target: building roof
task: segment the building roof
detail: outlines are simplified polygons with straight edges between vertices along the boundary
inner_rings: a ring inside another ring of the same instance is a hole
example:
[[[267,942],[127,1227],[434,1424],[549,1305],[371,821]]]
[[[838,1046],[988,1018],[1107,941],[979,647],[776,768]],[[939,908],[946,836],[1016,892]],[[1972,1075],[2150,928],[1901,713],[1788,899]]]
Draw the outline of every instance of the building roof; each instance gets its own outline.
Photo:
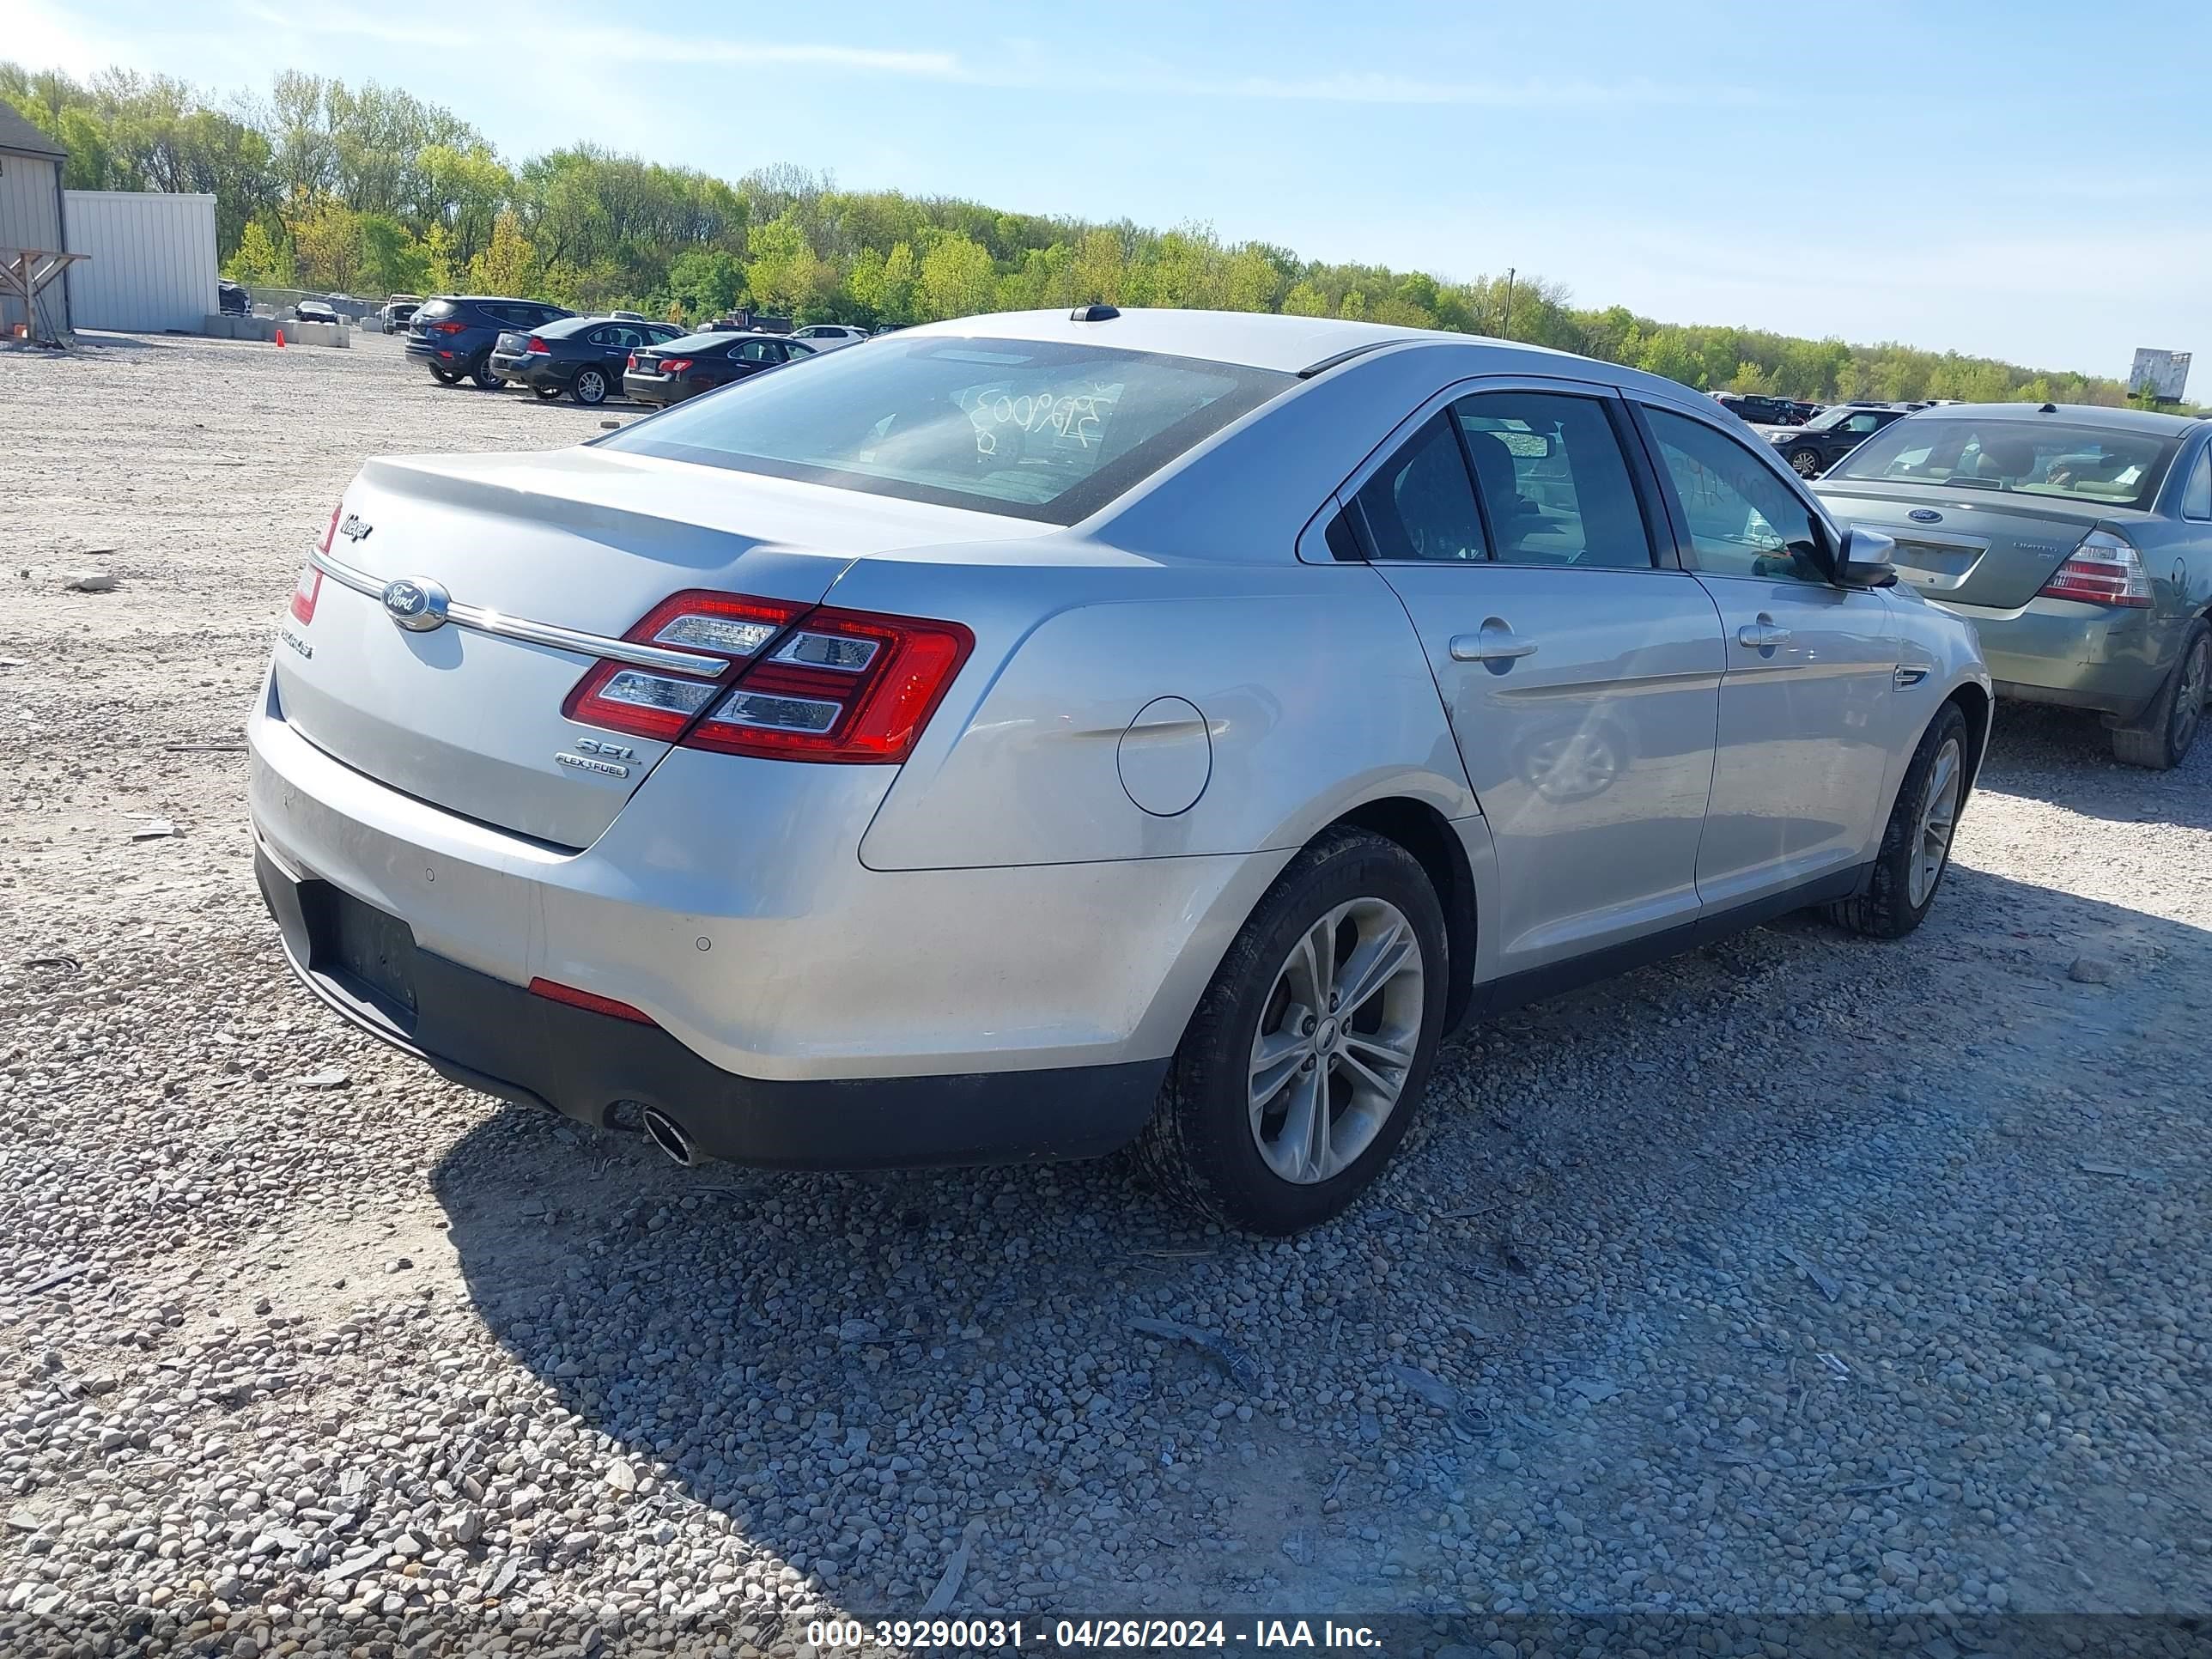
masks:
[[[28,153],[58,158],[66,158],[67,151],[4,100],[0,100],[0,149]]]

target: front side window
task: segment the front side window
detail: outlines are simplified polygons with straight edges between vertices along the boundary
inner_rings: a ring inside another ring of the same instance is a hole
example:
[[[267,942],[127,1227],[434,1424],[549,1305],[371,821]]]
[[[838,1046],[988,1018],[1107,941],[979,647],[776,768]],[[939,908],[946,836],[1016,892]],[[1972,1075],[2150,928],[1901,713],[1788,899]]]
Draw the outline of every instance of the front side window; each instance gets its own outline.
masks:
[[[1831,475],[1837,478],[1919,483],[1997,492],[2058,497],[2135,507],[2150,504],[2179,446],[2178,437],[2060,422],[2032,415],[1950,417],[1925,414],[1891,425],[1854,451]]]
[[[1441,412],[1425,423],[1357,492],[1352,508],[1362,522],[1372,556],[1384,560],[1480,562],[1488,557],[1480,516],[1468,478],[1467,465],[1449,412]]]
[[[1477,394],[1453,405],[1478,485],[1497,562],[1583,568],[1650,568],[1653,558],[1644,522],[1615,432],[1601,404],[1589,398],[1518,391]]]
[[[1708,574],[1826,583],[1827,577],[1820,560],[1818,528],[1809,510],[1770,468],[1734,438],[1701,422],[1647,404],[1645,413],[1683,514],[1698,570]]]
[[[597,441],[611,448],[1063,525],[1096,511],[1234,420],[1297,382],[1291,374],[1081,343],[931,336],[885,341],[868,352],[829,352],[803,376],[757,375],[728,395],[689,402]]]

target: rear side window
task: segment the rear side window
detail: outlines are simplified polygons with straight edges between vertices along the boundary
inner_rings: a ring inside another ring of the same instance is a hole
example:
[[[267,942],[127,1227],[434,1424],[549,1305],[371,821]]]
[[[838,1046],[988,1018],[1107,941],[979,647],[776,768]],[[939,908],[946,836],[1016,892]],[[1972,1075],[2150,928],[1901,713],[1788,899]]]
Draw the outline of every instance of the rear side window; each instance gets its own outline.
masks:
[[[1441,412],[1421,427],[1357,492],[1352,508],[1364,526],[1372,556],[1382,561],[1486,561],[1487,545],[1460,443],[1454,434],[1449,412]]]
[[[828,352],[802,376],[756,375],[726,395],[688,403],[598,441],[608,447],[1062,525],[1096,511],[1224,426],[1297,381],[1289,374],[1082,343],[933,336],[886,340],[866,352]]]
[[[1653,559],[1642,512],[1613,425],[1602,404],[1592,398],[1518,391],[1482,394],[1462,399],[1454,407],[1473,466],[1497,562],[1581,568],[1650,568]]]
[[[2197,520],[2212,520],[2212,448],[2200,453],[2184,494],[2182,510],[2185,517]]]

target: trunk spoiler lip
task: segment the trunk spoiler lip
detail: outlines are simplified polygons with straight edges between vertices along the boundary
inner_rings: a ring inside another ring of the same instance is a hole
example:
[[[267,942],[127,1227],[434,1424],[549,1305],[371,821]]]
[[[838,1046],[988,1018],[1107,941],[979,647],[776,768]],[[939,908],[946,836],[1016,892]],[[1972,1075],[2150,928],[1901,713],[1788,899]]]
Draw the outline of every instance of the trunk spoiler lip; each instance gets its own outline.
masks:
[[[2012,492],[1960,489],[1941,483],[1823,478],[1814,482],[1814,495],[1825,501],[1838,498],[1892,502],[1900,506],[1939,505],[1957,511],[1995,511],[2012,516],[2058,518],[2069,522],[2114,521],[2134,524],[2158,519],[2154,510],[2120,503]]]
[[[447,602],[444,618],[449,623],[490,635],[643,667],[660,669],[702,678],[716,678],[729,665],[724,658],[602,635],[561,625],[513,617],[495,610],[455,600]],[[308,556],[311,566],[337,583],[382,603],[388,585],[317,550]]]

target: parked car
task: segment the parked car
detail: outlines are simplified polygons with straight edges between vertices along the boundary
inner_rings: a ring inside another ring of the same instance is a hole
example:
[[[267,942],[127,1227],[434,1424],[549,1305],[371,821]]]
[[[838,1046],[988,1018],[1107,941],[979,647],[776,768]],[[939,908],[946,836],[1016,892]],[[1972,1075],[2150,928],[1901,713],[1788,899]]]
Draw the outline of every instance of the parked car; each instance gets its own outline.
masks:
[[[489,361],[500,333],[507,331],[528,331],[573,313],[562,307],[542,302],[495,296],[439,295],[422,302],[410,319],[404,349],[407,359],[422,363],[437,380],[450,385],[468,375],[481,387],[496,390],[501,384]]]
[[[568,394],[586,406],[595,406],[621,390],[626,366],[633,353],[678,337],[684,331],[676,325],[595,317],[559,319],[528,333],[503,332],[496,342],[490,366],[507,383],[526,386],[547,400]]]
[[[633,353],[621,380],[624,393],[636,401],[659,404],[673,404],[816,353],[811,343],[755,334],[710,332],[681,337]]]
[[[830,324],[817,324],[797,329],[790,337],[805,343],[817,350],[829,349],[859,343],[870,337],[870,331],[860,327]]]
[[[248,731],[258,873],[295,972],[342,1016],[460,1080],[591,1123],[641,1127],[668,1154],[788,1166],[890,1166],[1102,1154],[1135,1138],[1170,1190],[1231,1224],[1281,1234],[1334,1214],[1375,1177],[1419,1109],[1442,1035],[1470,1013],[1541,995],[1809,904],[1863,934],[1907,934],[1933,903],[1987,730],[1990,691],[1970,625],[1890,582],[1887,536],[1839,529],[1794,474],[1707,398],[1656,375],[1504,343],[1325,319],[1090,307],[927,325],[547,454],[409,456],[368,462],[301,574]]]
[[[380,307],[377,314],[386,331],[396,333],[401,331],[412,319],[422,302],[418,300],[410,298],[393,298]]]
[[[1769,432],[1765,435],[1800,477],[1813,478],[1820,475],[1874,433],[1911,412],[1920,405],[1847,404],[1834,405],[1795,428]]]
[[[1829,473],[1819,489],[1834,515],[1895,536],[1899,575],[1932,601],[1975,624],[2000,696],[2094,710],[2104,717],[2118,760],[2160,770],[2178,764],[2197,740],[2212,661],[2212,422],[2126,409],[2007,404],[1931,408],[1874,435]]]
[[[1791,400],[1758,394],[1718,392],[1711,394],[1716,401],[1746,422],[1755,424],[1795,426],[1802,422],[1796,406]]]
[[[295,304],[294,315],[297,321],[307,323],[335,324],[341,320],[340,314],[334,307],[328,302],[313,300],[301,300]]]
[[[221,314],[241,316],[251,315],[252,300],[249,290],[240,284],[226,280],[218,280],[218,305]]]

